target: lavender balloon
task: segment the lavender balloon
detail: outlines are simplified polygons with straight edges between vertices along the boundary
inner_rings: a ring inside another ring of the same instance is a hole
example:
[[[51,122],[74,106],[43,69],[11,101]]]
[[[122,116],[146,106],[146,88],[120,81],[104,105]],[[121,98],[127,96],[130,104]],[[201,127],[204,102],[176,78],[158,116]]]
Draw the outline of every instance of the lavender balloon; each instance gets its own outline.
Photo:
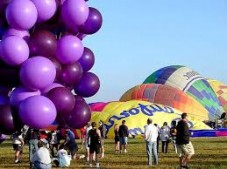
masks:
[[[76,85],[80,80],[83,74],[83,70],[80,64],[81,63],[76,62],[74,63],[69,65],[65,65],[63,66],[61,71],[60,78],[61,83],[67,86],[69,86]]]
[[[70,23],[73,27],[79,25],[83,24],[86,20],[88,18],[89,10],[88,6],[84,0],[65,0],[62,6],[61,14],[62,18],[65,23]]]
[[[48,59],[44,57],[40,56],[36,56],[25,61],[22,66],[20,70],[20,79],[24,86],[30,89],[34,90],[38,90],[43,89],[47,87],[53,83],[56,75],[56,70],[54,64]]]
[[[100,82],[98,77],[93,73],[89,72],[85,72],[82,78],[78,84],[74,87],[74,91],[79,95],[85,97],[90,97],[97,93],[98,89],[99,91],[100,86]]]
[[[12,28],[23,30],[29,29],[35,25],[37,18],[37,10],[33,2],[29,0],[14,0],[7,6],[6,11],[6,18],[9,24]]]
[[[1,47],[1,51],[2,57],[1,57],[3,61],[10,65],[19,65],[23,63],[24,61],[28,59],[29,55],[29,48],[26,42],[26,41],[19,37],[15,36],[10,36],[6,38],[2,41]]]
[[[57,45],[56,58],[63,64],[71,64],[79,60],[83,53],[84,49],[83,45],[80,39],[75,36],[69,35],[65,35],[67,36],[63,36],[58,42]]]
[[[9,28],[3,35],[3,39],[10,36],[16,36],[21,38],[25,40],[26,42],[30,36],[29,32],[25,30],[19,30],[11,28]]]
[[[38,13],[38,22],[40,22],[45,21],[49,19],[53,16],[54,16],[55,13],[57,8],[57,5],[55,0],[32,0],[32,1],[35,5],[37,9]]]
[[[71,114],[66,117],[65,118],[68,125],[72,128],[74,128],[78,129],[84,127],[87,123],[88,122],[90,121],[91,117],[91,111],[89,106],[85,101],[81,100],[76,100],[75,103],[74,109],[69,113]]]
[[[89,71],[93,66],[95,62],[95,58],[94,54],[90,49],[85,47],[84,50],[84,51],[81,57],[78,62],[80,63],[82,67],[84,72],[87,71]]]
[[[91,7],[89,7],[89,14],[88,18],[84,24],[80,27],[80,31],[85,34],[93,34],[95,33],[101,28],[102,24],[102,16],[100,12],[96,9]]]
[[[41,128],[45,128],[51,124],[55,119],[57,114],[56,109],[52,101],[49,99],[43,96],[32,96],[21,102],[20,106],[19,107],[19,113],[22,120],[25,124],[32,128],[41,129]]]
[[[26,99],[32,96],[39,95],[42,93],[39,90],[35,91],[31,91],[31,90],[24,87],[18,87],[16,88],[12,91],[12,92],[10,96],[10,101],[11,105],[18,107],[21,102]]]

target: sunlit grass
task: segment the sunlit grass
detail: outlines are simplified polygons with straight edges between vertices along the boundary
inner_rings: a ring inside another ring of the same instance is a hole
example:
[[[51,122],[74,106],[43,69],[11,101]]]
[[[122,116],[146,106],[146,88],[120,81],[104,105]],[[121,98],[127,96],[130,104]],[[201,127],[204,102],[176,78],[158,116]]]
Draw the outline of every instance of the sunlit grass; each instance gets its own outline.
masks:
[[[221,169],[219,168],[227,169],[227,137],[222,138],[196,138],[192,139],[196,154],[192,159],[190,165],[192,169],[198,169],[202,168],[207,169]],[[102,159],[100,161],[101,168],[120,169],[141,169],[148,168],[146,164],[147,158],[146,159],[145,144],[142,139],[129,139],[128,154],[114,154],[114,145],[113,140],[109,139],[105,141],[105,157]],[[28,146],[25,146],[23,160],[21,164],[14,164],[14,152],[10,141],[5,141],[0,146],[0,169],[6,168],[13,169],[21,168],[22,169],[29,169],[28,154]],[[159,153],[159,164],[156,168],[178,168],[178,158],[173,149],[172,143],[169,146],[169,151],[167,154]],[[88,168],[88,165],[86,163],[84,158],[79,160],[74,160],[69,168]],[[78,154],[82,154],[85,152],[81,147],[80,141],[77,141],[80,148]]]

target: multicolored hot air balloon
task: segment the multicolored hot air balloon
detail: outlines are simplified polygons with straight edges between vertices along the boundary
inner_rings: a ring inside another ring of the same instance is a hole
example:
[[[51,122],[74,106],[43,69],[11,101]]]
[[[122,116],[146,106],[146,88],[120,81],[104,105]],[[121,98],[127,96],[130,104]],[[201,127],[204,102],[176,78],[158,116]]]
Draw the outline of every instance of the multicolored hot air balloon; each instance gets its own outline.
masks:
[[[126,120],[126,123],[129,129],[129,134],[132,136],[141,136],[144,132],[144,127],[148,118],[152,118],[153,122],[159,124],[157,125],[162,126],[165,121],[170,125],[174,120],[177,121],[181,118],[182,111],[172,108],[172,107],[159,104],[152,103],[145,101],[132,100],[125,102],[110,102],[105,105],[102,110],[98,111],[93,111],[92,114],[91,121],[99,122],[100,119],[104,122],[107,129],[107,138],[114,138],[114,124],[121,124],[122,120]],[[212,129],[199,120],[192,118],[189,121],[189,125],[192,130],[205,129]]]
[[[205,107],[209,113],[209,119],[212,120],[219,118],[223,111],[224,111],[216,95],[211,87],[205,78],[203,77],[198,73],[187,67],[179,65],[174,65],[172,66],[168,66],[160,69],[151,74],[149,77],[147,77],[143,83],[150,83],[165,84],[181,90],[192,97]]]
[[[193,98],[182,91],[173,87],[168,85],[156,84],[152,83],[154,84],[144,84],[136,86],[130,89],[124,94],[122,96],[119,101],[139,100],[150,101],[148,102],[155,103],[165,105],[166,105],[187,113],[192,117],[196,118],[201,121],[208,120],[208,111],[198,102]]]
[[[210,79],[207,79],[208,82],[216,94],[225,112],[227,112],[227,85],[226,85],[219,81]]]

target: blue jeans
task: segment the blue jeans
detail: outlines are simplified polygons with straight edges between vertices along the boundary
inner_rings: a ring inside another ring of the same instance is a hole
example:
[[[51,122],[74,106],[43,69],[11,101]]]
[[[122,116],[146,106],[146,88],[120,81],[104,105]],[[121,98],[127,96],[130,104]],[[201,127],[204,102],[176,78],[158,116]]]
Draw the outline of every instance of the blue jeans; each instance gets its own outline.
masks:
[[[38,139],[33,139],[29,141],[29,152],[30,162],[32,159],[33,155],[38,149]]]
[[[157,165],[158,163],[157,147],[157,142],[146,141],[146,148],[148,160],[148,165],[152,165],[152,158],[154,162],[154,165]]]
[[[51,169],[51,164],[44,164],[37,161],[35,161],[34,164],[35,169]]]

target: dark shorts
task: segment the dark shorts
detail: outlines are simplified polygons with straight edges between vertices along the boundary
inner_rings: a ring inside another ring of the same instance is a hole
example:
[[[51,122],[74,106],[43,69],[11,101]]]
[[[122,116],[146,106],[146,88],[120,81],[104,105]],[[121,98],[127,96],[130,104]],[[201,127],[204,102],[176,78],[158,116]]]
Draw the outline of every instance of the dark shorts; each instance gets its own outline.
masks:
[[[120,144],[123,145],[127,145],[128,138],[126,137],[120,137]]]
[[[101,144],[96,144],[98,145],[90,145],[90,149],[89,150],[92,155],[95,151],[97,155],[98,154],[99,154],[101,150],[100,151],[101,147]]]
[[[121,139],[117,136],[115,136],[115,143],[119,142],[120,140]]]
[[[22,151],[23,149],[21,145],[17,144],[13,144],[13,149],[16,151]]]

